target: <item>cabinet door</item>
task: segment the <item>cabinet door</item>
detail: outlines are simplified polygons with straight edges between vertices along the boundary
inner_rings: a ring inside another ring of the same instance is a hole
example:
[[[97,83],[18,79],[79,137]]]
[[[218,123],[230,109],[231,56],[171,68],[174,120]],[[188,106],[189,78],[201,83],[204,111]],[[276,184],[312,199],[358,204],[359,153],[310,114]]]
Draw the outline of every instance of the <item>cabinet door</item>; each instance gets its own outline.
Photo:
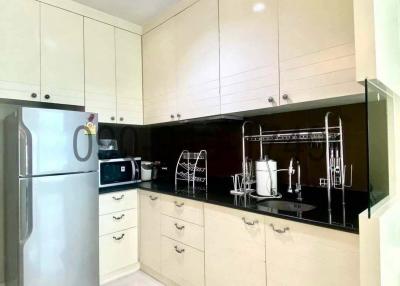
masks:
[[[161,208],[160,195],[145,191],[140,191],[140,260],[142,264],[150,268],[157,273],[161,273]]]
[[[0,92],[0,98],[4,98],[15,99],[40,101],[40,13],[39,2],[31,0],[20,0],[16,1],[4,0],[0,0]]]
[[[147,124],[172,121],[176,119],[176,81],[175,58],[175,18],[172,18],[163,24],[143,36],[143,79],[144,101],[144,123]]]
[[[218,15],[218,0],[201,0],[180,14],[176,16],[176,63],[178,92],[177,109],[177,115],[178,119],[187,119],[205,116],[220,114],[219,75],[219,38]]]
[[[99,267],[100,277],[104,276],[113,272],[134,264],[138,262],[138,237],[137,228],[132,228],[114,233],[101,236],[99,239]]]
[[[41,99],[45,102],[74,105],[84,105],[84,55],[83,32],[83,17],[79,15],[48,5],[41,3]]]
[[[116,85],[115,81],[116,77],[115,66],[115,42],[114,27],[91,19],[85,18],[85,29],[84,33],[85,37],[85,99],[86,111],[98,113],[100,122],[111,123],[116,122]]]
[[[266,220],[266,253],[268,286],[322,286],[355,286],[360,285],[359,258],[359,244],[358,235],[313,226],[275,218],[269,217]],[[281,270],[285,268],[285,273],[295,273],[295,275],[284,275]]]
[[[278,0],[220,0],[220,23],[221,55],[221,112],[225,113],[259,109],[279,105],[279,69],[278,26]]]
[[[205,272],[207,286],[218,286],[222,285],[239,286],[247,285],[256,286],[266,286],[265,249],[265,238],[263,217],[259,215],[254,214],[207,204],[205,207]]]
[[[279,43],[281,90],[281,104],[295,103],[363,93],[363,87],[356,82],[353,11],[352,1],[346,0],[329,1],[319,0],[279,0]]]
[[[116,83],[117,105],[117,120],[119,123],[134,124],[143,124],[143,111],[142,88],[142,65],[141,42],[141,36],[117,28],[115,29],[116,57]]]

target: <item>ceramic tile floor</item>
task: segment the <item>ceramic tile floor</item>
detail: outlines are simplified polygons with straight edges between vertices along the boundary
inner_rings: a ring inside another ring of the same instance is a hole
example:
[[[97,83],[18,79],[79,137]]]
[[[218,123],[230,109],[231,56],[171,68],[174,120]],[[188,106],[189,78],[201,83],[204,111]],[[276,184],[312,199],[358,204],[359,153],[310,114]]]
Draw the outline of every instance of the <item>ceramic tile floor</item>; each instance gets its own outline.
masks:
[[[153,278],[146,274],[140,271],[138,271],[133,274],[123,278],[117,280],[107,284],[104,286],[162,286],[165,284],[162,284]]]

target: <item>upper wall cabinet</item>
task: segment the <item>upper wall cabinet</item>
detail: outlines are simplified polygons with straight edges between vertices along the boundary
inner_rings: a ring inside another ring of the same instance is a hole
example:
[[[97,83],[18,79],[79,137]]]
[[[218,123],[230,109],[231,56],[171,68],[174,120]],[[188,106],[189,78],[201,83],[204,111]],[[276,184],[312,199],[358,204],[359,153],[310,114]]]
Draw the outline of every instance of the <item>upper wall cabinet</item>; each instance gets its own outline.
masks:
[[[220,19],[221,63],[221,107],[222,113],[226,113],[264,108],[279,105],[279,72],[278,27],[278,0],[251,1],[245,0],[220,0]]]
[[[218,32],[218,7],[217,0],[200,0],[176,16],[144,35],[143,40],[144,105],[144,118],[146,124],[165,122],[183,119],[187,119],[218,114],[220,113],[219,79],[219,55]]]
[[[175,120],[176,116],[176,100],[177,94],[175,60],[176,55],[175,36],[175,18],[173,18],[143,36],[143,86],[144,94],[143,98],[144,102],[144,120],[145,124],[165,122]]]
[[[116,59],[116,83],[117,105],[117,119],[119,123],[134,124],[143,124],[143,111],[142,88],[142,64],[141,41],[141,36],[116,28],[115,33]]]
[[[116,109],[116,89],[115,42],[114,27],[91,19],[85,18],[85,99],[86,111],[99,113],[99,122],[115,123],[117,118]]]
[[[41,95],[42,101],[54,103],[58,103],[84,106],[84,59],[83,26],[83,17],[79,15],[51,6],[45,4],[41,4]]]
[[[178,119],[187,119],[212,115],[220,114],[219,75],[219,43],[218,20],[218,0],[201,0],[183,12],[176,17],[176,61],[177,89],[178,93],[177,102],[177,115]]]
[[[22,0],[16,1],[0,0],[0,94],[0,98],[4,98],[24,100],[31,100],[40,101],[40,11],[39,2],[31,0]]]
[[[321,0],[279,0],[279,52],[280,62],[281,104],[304,102],[308,101],[362,93],[364,88],[356,82],[353,10],[352,1],[346,0],[327,1]]]

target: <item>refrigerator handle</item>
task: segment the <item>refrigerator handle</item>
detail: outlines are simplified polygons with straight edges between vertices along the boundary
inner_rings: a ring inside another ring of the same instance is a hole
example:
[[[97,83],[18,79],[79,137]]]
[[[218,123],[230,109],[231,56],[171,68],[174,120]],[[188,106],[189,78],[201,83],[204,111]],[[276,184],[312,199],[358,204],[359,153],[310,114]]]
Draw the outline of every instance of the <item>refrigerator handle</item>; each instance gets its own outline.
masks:
[[[20,153],[19,151],[20,159],[20,175],[24,176],[32,174],[31,166],[32,158],[32,149],[32,138],[30,133],[26,126],[25,127],[21,121],[21,123],[19,127],[19,147]]]
[[[29,238],[32,232],[33,228],[33,217],[32,194],[32,184],[31,179],[24,179],[26,180],[21,180],[20,189],[20,240],[23,246]]]

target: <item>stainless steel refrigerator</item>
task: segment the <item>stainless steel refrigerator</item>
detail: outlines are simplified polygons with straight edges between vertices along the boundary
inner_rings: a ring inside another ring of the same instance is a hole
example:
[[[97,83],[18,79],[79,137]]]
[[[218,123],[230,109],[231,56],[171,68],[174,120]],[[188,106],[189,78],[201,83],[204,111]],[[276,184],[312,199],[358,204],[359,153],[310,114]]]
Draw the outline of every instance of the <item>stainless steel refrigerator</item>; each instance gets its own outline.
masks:
[[[6,286],[99,286],[98,245],[98,150],[96,137],[97,125],[97,115],[91,113],[20,107],[19,110],[5,119],[5,176],[6,269]]]

